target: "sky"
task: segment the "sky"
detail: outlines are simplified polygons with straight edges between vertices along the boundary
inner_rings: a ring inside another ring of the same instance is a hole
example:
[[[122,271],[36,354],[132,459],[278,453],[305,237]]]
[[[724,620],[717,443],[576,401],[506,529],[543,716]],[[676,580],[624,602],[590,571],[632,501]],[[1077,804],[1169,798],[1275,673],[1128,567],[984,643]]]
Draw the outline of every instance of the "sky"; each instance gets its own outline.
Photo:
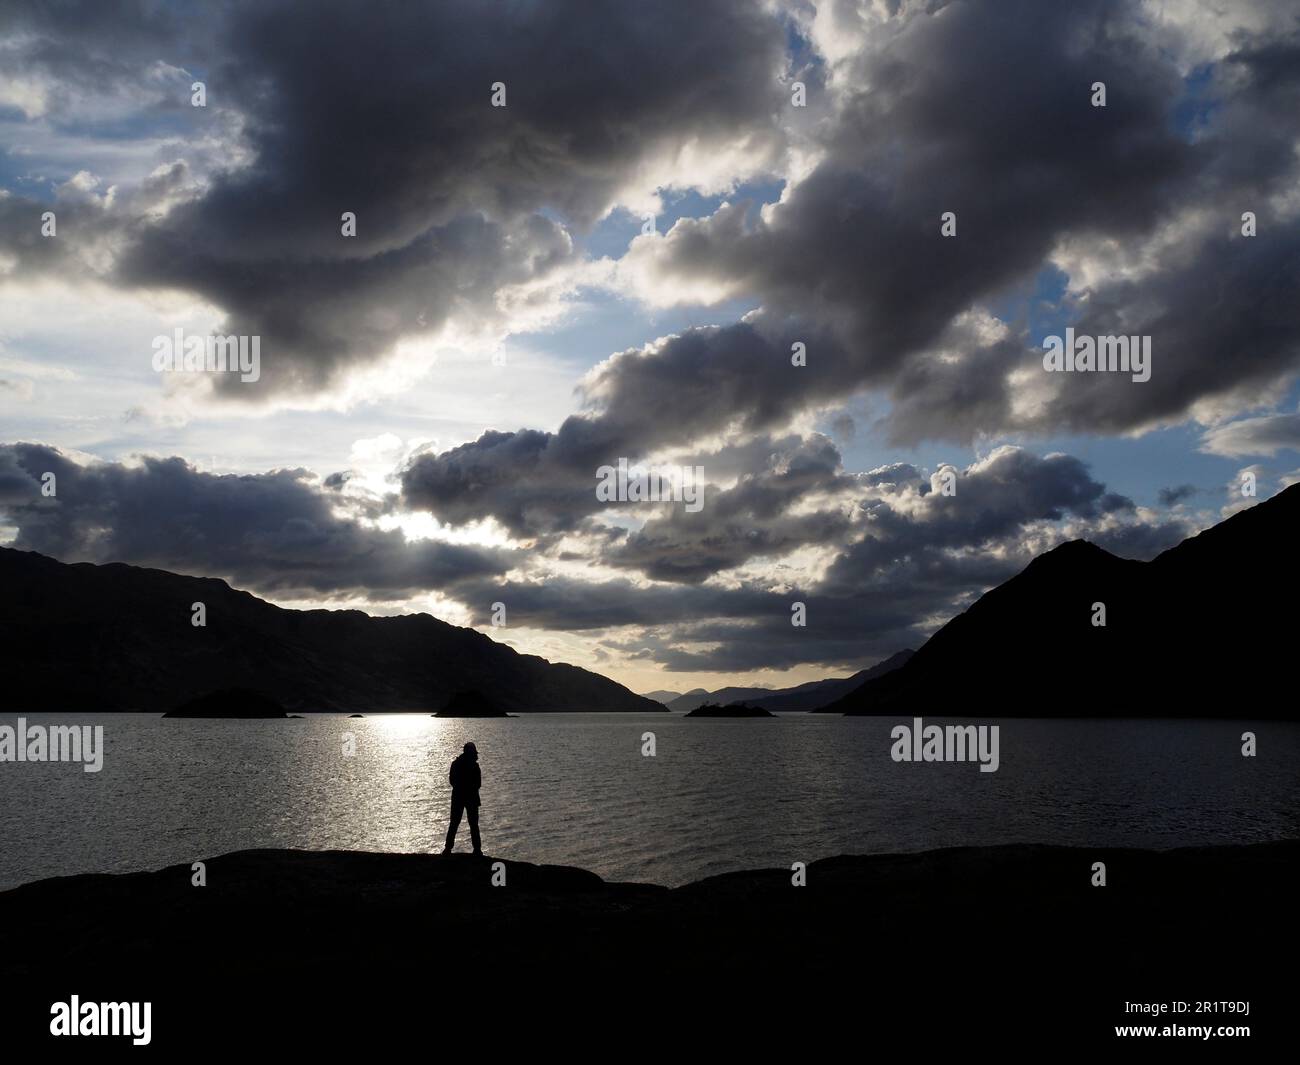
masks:
[[[1141,560],[1300,479],[1300,15],[1291,0],[1085,0],[1057,5],[1024,0],[724,0],[597,5],[578,3],[149,3],[7,4],[0,13],[0,543],[70,561],[123,562],[221,578],[281,605],[432,613],[532,653],[594,669],[638,690],[790,685],[865,668],[931,632],[1041,552],[1077,537]],[[1069,328],[1079,337],[1133,336],[1150,344],[1149,375],[1046,368],[1043,342]],[[176,335],[257,338],[257,374],[159,366],[158,351]],[[698,501],[601,497],[599,470],[622,462],[634,469],[700,472]]]

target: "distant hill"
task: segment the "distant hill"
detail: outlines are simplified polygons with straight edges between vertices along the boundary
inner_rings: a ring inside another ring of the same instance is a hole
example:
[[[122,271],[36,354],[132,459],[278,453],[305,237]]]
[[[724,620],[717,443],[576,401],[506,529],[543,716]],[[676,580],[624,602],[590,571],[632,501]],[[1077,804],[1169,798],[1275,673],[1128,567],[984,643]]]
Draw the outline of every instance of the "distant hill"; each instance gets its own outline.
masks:
[[[754,698],[773,694],[773,689],[761,688],[726,687],[713,692],[701,688],[693,689],[666,705],[671,711],[680,713],[694,710],[707,703],[716,703],[722,705],[748,700]]]
[[[765,696],[743,700],[747,705],[773,711],[809,711],[823,706],[828,702],[848,693],[874,677],[883,675],[904,665],[916,651],[906,649],[893,655],[874,666],[860,671],[847,678],[833,678],[810,682],[786,689],[777,690]]]
[[[1300,484],[1185,541],[1147,563],[1121,559],[1086,541],[1070,541],[1038,557],[1015,577],[989,592],[936,633],[902,668],[869,681],[823,709],[848,714],[951,714],[997,716],[1196,716],[1296,718],[1296,706],[1283,681],[1298,651],[1294,615],[1300,584],[1295,558],[1300,539]],[[1106,626],[1092,625],[1094,602],[1105,604]]]
[[[741,705],[773,711],[806,711],[819,707],[851,691],[869,679],[900,667],[914,652],[909,649],[899,652],[877,665],[846,678],[832,678],[808,682],[787,688],[775,689],[760,687],[727,687],[710,692],[702,688],[694,689],[666,703],[673,712],[687,712],[695,710],[708,703],[722,706]]]
[[[676,697],[665,704],[669,710],[676,712],[684,712],[694,709],[711,698],[711,693],[703,688],[694,688]]]
[[[454,626],[425,614],[375,618],[360,611],[286,610],[229,587],[225,582],[124,565],[65,564],[37,553],[0,548],[0,669],[4,674],[7,711],[169,710],[191,699],[232,687],[255,689],[290,710],[371,712],[442,709],[455,693],[474,690],[504,711],[659,711],[663,707],[596,673],[520,653],[472,629]],[[206,628],[191,625],[191,605],[205,603]]]
[[[675,699],[680,697],[683,693],[669,690],[657,690],[651,692],[643,693],[643,697],[656,701],[665,705]]]

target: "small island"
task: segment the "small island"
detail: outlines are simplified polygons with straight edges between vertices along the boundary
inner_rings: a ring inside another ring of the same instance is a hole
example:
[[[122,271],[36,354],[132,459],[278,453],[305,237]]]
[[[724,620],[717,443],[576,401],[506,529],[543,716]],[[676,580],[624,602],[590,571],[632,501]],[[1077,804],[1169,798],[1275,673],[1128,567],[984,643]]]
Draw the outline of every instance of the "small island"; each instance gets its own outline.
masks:
[[[277,701],[253,689],[241,688],[228,688],[215,690],[187,701],[162,716],[166,718],[282,719],[287,718],[286,710]]]
[[[478,691],[462,691],[453,696],[442,709],[432,716],[440,718],[474,718],[509,717],[510,715]]]
[[[688,717],[731,718],[749,718],[772,717],[776,716],[769,711],[760,707],[756,707],[741,703],[722,705],[706,703],[684,715]]]

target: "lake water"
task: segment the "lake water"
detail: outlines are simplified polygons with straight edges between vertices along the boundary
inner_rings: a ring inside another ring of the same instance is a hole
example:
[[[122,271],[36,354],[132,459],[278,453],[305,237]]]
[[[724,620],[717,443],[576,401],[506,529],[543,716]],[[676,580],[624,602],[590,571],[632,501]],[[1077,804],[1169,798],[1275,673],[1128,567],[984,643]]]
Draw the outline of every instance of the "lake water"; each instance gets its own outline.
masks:
[[[723,871],[788,865],[843,853],[875,853],[1016,842],[1155,847],[1249,842],[1300,837],[1300,723],[1224,721],[1001,720],[999,771],[981,774],[977,764],[894,763],[889,756],[894,720],[794,714],[749,721],[686,719],[680,715],[564,714],[489,720],[438,720],[423,715],[232,722],[107,715],[27,715],[28,724],[102,724],[106,735],[103,771],[86,774],[77,764],[0,762],[0,890],[51,875],[151,869],[253,847],[419,851],[440,849],[448,807],[447,765],[467,739],[477,742],[484,781],[481,819],[485,851],[505,858],[586,867],[608,879],[680,884]],[[1240,735],[1248,728],[1258,734],[1259,756],[1242,758]],[[655,732],[657,756],[642,756],[642,733]],[[343,756],[342,736],[355,733],[357,755]],[[456,849],[470,848],[465,823]]]

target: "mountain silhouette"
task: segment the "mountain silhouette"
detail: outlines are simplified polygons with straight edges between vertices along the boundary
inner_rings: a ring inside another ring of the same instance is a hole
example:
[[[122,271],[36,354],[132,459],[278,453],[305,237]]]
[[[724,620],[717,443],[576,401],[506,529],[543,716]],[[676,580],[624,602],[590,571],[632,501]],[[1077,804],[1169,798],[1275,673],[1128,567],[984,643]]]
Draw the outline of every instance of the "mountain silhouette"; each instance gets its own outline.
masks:
[[[664,700],[670,711],[677,712],[693,711],[707,704],[754,707],[774,711],[802,711],[813,710],[857,688],[867,680],[900,667],[916,652],[909,649],[897,653],[876,665],[845,678],[829,678],[780,689],[771,689],[759,687],[727,687],[710,692],[702,688],[697,688],[669,700]],[[651,698],[669,693],[646,693]]]
[[[915,652],[909,648],[889,657],[876,665],[845,678],[831,678],[809,682],[789,688],[775,690],[763,696],[743,699],[744,705],[773,711],[805,711],[812,710],[854,690],[870,679],[899,668],[908,661]]]
[[[936,633],[903,667],[866,683],[821,709],[827,713],[1021,716],[1296,717],[1295,703],[1280,696],[1275,677],[1288,666],[1297,648],[1292,613],[1299,585],[1294,554],[1300,538],[1300,485],[1296,485],[1190,538],[1148,562],[1121,559],[1084,540],[1067,542],[1033,560],[1020,574],[990,591]],[[1093,625],[1096,603],[1105,604],[1105,626]]]
[[[377,618],[355,610],[288,610],[215,580],[120,564],[67,564],[33,552],[0,547],[0,662],[10,711],[170,710],[191,699],[233,687],[255,689],[288,709],[307,711],[439,711],[455,693],[474,690],[504,711],[663,711],[663,706],[589,670],[520,653],[472,629],[454,626],[424,614]],[[192,604],[204,603],[206,626],[192,625]]]
[[[773,689],[757,687],[726,687],[712,692],[702,688],[693,689],[666,704],[670,711],[678,713],[692,711],[707,703],[716,703],[722,705],[749,700],[749,699],[774,694]]]

